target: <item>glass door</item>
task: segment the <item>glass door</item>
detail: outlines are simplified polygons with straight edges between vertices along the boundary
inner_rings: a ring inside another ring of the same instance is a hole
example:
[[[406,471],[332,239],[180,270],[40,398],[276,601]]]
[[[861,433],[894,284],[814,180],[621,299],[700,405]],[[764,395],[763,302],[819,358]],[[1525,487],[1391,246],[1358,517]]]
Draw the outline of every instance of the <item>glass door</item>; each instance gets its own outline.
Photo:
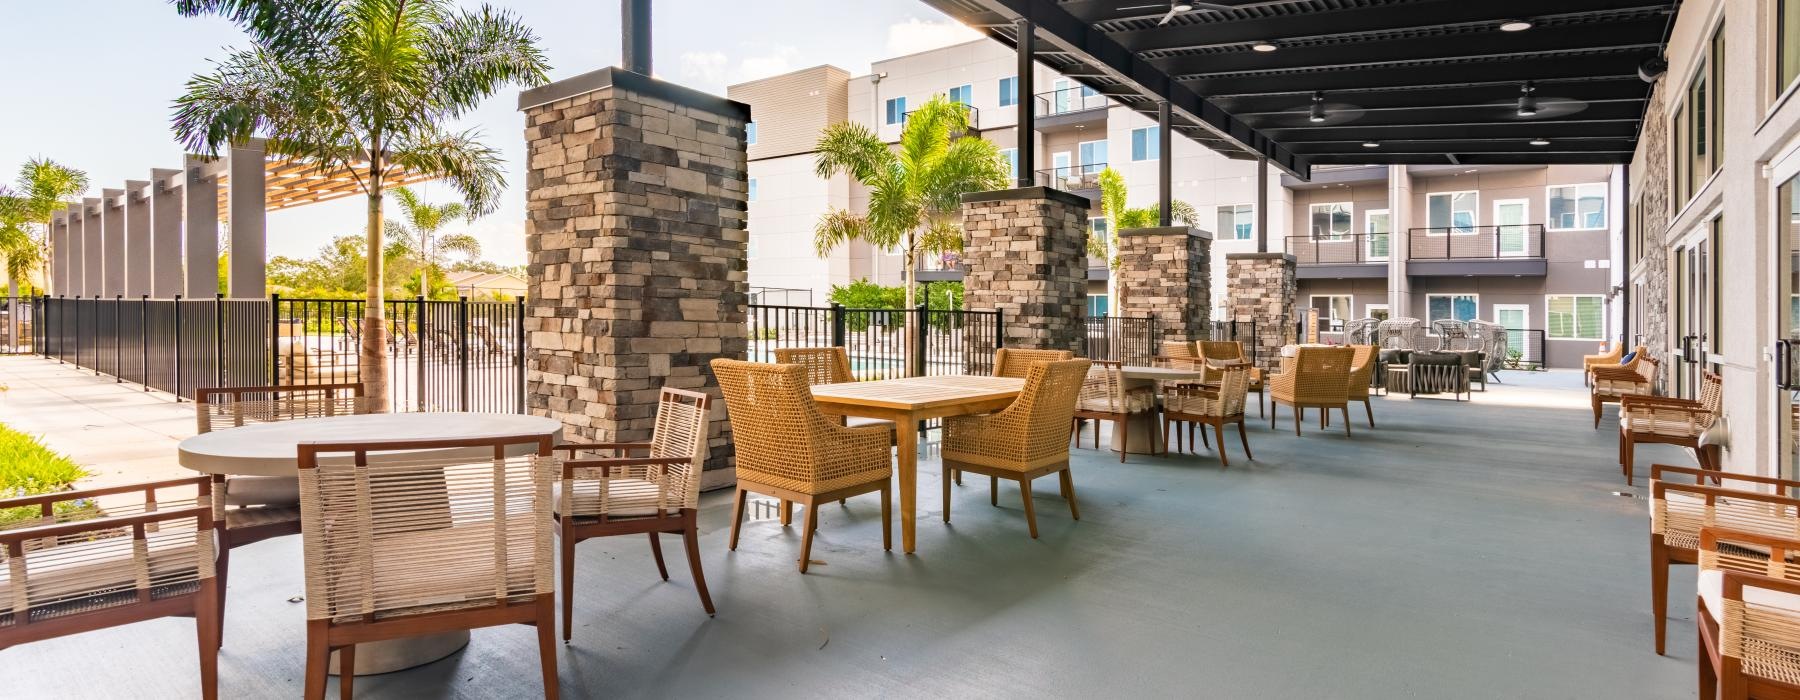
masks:
[[[1052,166],[1053,166],[1051,182],[1053,187],[1065,190],[1076,189],[1067,180],[1074,175],[1071,152],[1066,151],[1053,153]]]
[[[1508,347],[1507,356],[1502,358],[1508,368],[1515,368],[1522,363],[1539,363],[1542,359],[1535,356],[1538,352],[1527,341],[1529,306],[1521,304],[1496,304],[1494,307],[1495,321],[1506,329]]]
[[[1069,87],[1069,81],[1065,79],[1057,79],[1053,83],[1051,114],[1060,114],[1070,111],[1071,99],[1071,93]]]
[[[1781,457],[1778,477],[1792,479],[1800,474],[1800,372],[1796,371],[1796,351],[1800,351],[1800,175],[1779,185],[1775,205],[1777,223],[1775,230],[1779,273],[1775,277],[1775,295],[1782,311],[1778,314],[1778,333],[1775,351],[1779,444]]]
[[[1507,199],[1494,201],[1494,222],[1496,224],[1497,250],[1499,257],[1523,257],[1531,255],[1531,238],[1528,234],[1529,200],[1523,199]]]
[[[1677,290],[1676,329],[1677,346],[1675,350],[1674,376],[1678,397],[1696,399],[1702,375],[1707,359],[1713,288],[1710,272],[1710,242],[1703,234],[1676,248],[1673,255]],[[1710,231],[1710,223],[1702,228]]]

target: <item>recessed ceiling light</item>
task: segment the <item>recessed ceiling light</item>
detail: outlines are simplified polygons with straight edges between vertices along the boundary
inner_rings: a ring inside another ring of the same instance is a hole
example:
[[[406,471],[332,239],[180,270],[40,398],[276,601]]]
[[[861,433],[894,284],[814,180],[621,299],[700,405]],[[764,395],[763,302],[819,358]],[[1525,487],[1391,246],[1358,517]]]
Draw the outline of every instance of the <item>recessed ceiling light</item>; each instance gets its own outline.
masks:
[[[1365,148],[1377,148],[1381,145],[1375,141],[1367,141],[1361,144]]]
[[[1508,20],[1502,22],[1499,26],[1500,30],[1506,32],[1518,32],[1530,29],[1535,25],[1531,21],[1525,20]]]
[[[1550,143],[1547,139],[1539,138],[1535,138],[1537,139],[1532,139],[1529,143],[1534,146],[1546,146]]]
[[[1275,52],[1279,47],[1272,43],[1263,41],[1253,44],[1252,49],[1258,52]]]

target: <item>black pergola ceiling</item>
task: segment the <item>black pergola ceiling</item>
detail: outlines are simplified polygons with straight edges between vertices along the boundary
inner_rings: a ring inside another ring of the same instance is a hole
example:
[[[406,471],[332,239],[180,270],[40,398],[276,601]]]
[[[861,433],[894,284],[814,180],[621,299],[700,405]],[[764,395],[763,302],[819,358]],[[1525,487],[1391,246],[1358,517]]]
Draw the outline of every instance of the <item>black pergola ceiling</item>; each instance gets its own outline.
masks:
[[[923,0],[928,4],[1006,43],[1015,43],[1015,20],[1026,16],[1036,24],[1040,61],[1153,118],[1160,100],[1172,103],[1176,130],[1232,158],[1262,157],[1305,180],[1317,164],[1526,164],[1627,162],[1634,148],[1651,86],[1638,78],[1639,66],[1661,54],[1678,0],[1215,0],[1231,11],[1190,10],[1159,26],[1163,8],[1122,8],[1156,4],[1158,0]],[[1539,107],[1537,115],[1520,116],[1516,105],[1525,82],[1531,81]],[[1322,94],[1327,119],[1313,123],[1309,114],[1315,92]],[[1500,31],[1508,19],[1532,23],[1525,31]],[[1277,50],[1259,52],[1252,47],[1267,42]]]

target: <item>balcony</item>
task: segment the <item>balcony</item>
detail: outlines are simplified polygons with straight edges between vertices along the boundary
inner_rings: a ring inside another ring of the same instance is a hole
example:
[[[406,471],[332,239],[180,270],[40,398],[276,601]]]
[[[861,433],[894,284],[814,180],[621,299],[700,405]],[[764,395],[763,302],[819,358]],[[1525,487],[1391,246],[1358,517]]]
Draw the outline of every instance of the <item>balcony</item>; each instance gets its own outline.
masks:
[[[1109,166],[1104,162],[1071,166],[1067,166],[1036,171],[1035,183],[1040,186],[1046,186],[1095,199],[1099,196],[1099,174]]]
[[[959,105],[965,110],[968,115],[968,131],[963,133],[953,133],[952,138],[959,137],[965,135],[978,135],[980,128],[979,109],[971,105],[960,103],[954,103]],[[919,110],[911,110],[906,112],[902,113],[901,122],[902,128],[911,115]]]
[[[1408,274],[1412,276],[1543,276],[1546,272],[1543,225],[1539,224],[1437,227],[1413,228],[1408,233]]]
[[[1295,257],[1298,268],[1296,273],[1299,279],[1386,278],[1390,249],[1390,235],[1383,233],[1371,234],[1360,234],[1289,236],[1287,242],[1287,251]]]
[[[1035,95],[1035,126],[1039,132],[1052,133],[1104,122],[1111,100],[1105,96],[1087,89],[1078,87],[1056,90]]]

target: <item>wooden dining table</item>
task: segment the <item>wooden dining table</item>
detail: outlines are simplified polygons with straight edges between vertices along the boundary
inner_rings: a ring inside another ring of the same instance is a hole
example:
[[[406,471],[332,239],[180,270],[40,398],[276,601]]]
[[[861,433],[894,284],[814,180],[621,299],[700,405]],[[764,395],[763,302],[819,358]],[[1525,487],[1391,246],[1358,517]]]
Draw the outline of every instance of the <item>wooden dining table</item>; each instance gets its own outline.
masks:
[[[895,379],[815,385],[811,394],[825,414],[879,419],[893,421],[897,430],[897,467],[899,482],[901,526],[904,551],[911,554],[915,549],[917,490],[918,424],[929,419],[990,413],[1003,409],[1012,403],[1024,387],[1024,379],[984,376],[930,376]]]

